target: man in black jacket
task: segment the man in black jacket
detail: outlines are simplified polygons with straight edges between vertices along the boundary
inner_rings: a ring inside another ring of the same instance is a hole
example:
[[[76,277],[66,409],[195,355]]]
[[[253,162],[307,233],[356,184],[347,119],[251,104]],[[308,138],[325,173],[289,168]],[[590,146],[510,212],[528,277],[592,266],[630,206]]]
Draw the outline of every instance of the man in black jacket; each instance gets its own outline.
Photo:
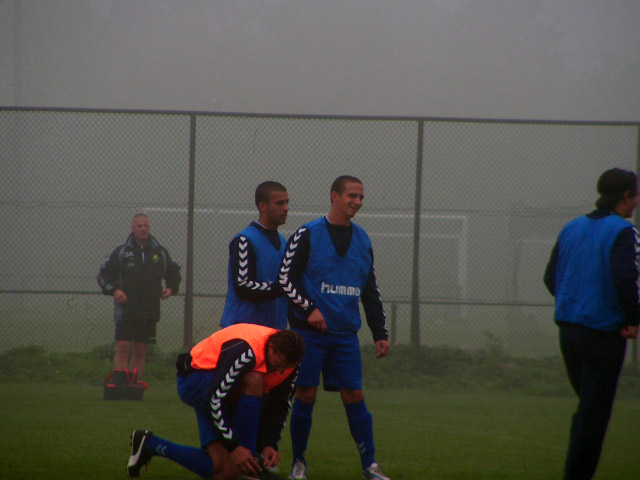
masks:
[[[164,300],[177,293],[181,279],[179,266],[171,258],[168,252],[150,233],[150,224],[148,216],[140,212],[133,217],[130,234],[126,242],[120,245],[113,250],[102,265],[97,278],[103,293],[114,297],[114,311],[116,350],[114,362],[114,372],[137,372],[135,382],[140,384],[139,379],[144,368],[148,344],[156,344],[156,325],[160,317],[160,300]],[[131,362],[128,357],[132,349]],[[164,288],[162,282],[163,278],[165,282]],[[129,381],[135,380],[130,377]]]

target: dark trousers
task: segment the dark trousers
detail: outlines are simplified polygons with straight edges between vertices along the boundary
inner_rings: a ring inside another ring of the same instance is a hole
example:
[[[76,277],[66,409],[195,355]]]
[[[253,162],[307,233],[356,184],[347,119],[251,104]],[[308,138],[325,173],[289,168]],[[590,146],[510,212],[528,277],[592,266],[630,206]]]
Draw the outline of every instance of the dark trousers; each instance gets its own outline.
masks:
[[[579,398],[578,407],[572,419],[569,444],[565,466],[565,480],[587,480],[592,478],[598,463],[613,404],[618,381],[624,358],[626,347],[626,340],[617,332],[603,333],[583,327],[562,324],[560,328],[560,345],[569,379],[574,390]]]

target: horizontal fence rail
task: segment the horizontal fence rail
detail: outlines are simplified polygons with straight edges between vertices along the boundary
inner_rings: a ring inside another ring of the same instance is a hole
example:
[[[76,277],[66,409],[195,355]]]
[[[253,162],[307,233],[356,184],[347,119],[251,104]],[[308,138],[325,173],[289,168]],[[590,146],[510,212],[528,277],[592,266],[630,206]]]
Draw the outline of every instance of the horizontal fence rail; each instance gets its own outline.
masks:
[[[338,175],[351,174],[364,180],[365,203],[354,221],[367,229],[373,244],[376,274],[387,315],[392,343],[483,349],[490,343],[513,355],[538,356],[557,354],[556,328],[553,321],[553,300],[542,284],[542,275],[557,234],[565,222],[594,208],[596,179],[603,170],[616,166],[638,171],[640,124],[627,122],[571,122],[489,119],[238,114],[233,113],[0,107],[0,155],[5,171],[0,178],[1,242],[3,253],[0,275],[0,313],[7,328],[0,351],[32,344],[59,350],[86,351],[113,341],[113,300],[100,294],[95,277],[105,256],[127,237],[132,215],[144,211],[151,219],[152,233],[182,267],[181,293],[163,303],[157,347],[169,350],[187,347],[218,328],[227,288],[228,245],[233,236],[257,217],[253,196],[255,187],[264,180],[276,180],[286,185],[292,202],[288,220],[279,230],[288,238],[301,224],[329,212],[329,185]],[[362,341],[372,341],[363,321]]]

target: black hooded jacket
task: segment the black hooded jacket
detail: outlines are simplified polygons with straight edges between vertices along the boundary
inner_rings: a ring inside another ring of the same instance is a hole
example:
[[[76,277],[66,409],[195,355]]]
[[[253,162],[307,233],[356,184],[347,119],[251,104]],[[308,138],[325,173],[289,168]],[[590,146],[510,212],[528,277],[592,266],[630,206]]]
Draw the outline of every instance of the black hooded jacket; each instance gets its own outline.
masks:
[[[160,300],[163,289],[162,280],[165,279],[166,287],[172,290],[173,294],[177,293],[181,279],[179,265],[172,260],[167,250],[151,235],[146,246],[142,247],[135,242],[131,233],[126,242],[120,245],[113,250],[102,265],[97,277],[98,283],[104,294],[113,296],[117,289],[123,290],[128,298],[127,304],[115,305],[124,319],[144,318],[158,322],[160,316]]]

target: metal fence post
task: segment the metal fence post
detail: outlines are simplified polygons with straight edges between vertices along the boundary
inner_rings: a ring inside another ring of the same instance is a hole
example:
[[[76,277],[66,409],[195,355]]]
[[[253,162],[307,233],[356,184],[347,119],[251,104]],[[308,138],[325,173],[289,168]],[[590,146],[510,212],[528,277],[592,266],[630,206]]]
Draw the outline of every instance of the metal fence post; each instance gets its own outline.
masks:
[[[391,323],[390,342],[392,345],[396,345],[397,331],[397,302],[393,301],[391,305]]]
[[[413,245],[412,280],[411,309],[411,344],[417,351],[420,346],[420,308],[419,269],[420,219],[421,221],[421,196],[422,174],[423,146],[423,140],[424,120],[419,120],[418,125],[416,168],[415,203],[414,212]]]
[[[183,345],[185,349],[190,349],[193,345],[193,238],[194,216],[194,201],[195,197],[194,193],[195,175],[196,123],[196,114],[190,114],[190,135],[189,154],[188,201],[187,212],[188,216],[187,231],[187,245],[185,277],[184,316]]]

